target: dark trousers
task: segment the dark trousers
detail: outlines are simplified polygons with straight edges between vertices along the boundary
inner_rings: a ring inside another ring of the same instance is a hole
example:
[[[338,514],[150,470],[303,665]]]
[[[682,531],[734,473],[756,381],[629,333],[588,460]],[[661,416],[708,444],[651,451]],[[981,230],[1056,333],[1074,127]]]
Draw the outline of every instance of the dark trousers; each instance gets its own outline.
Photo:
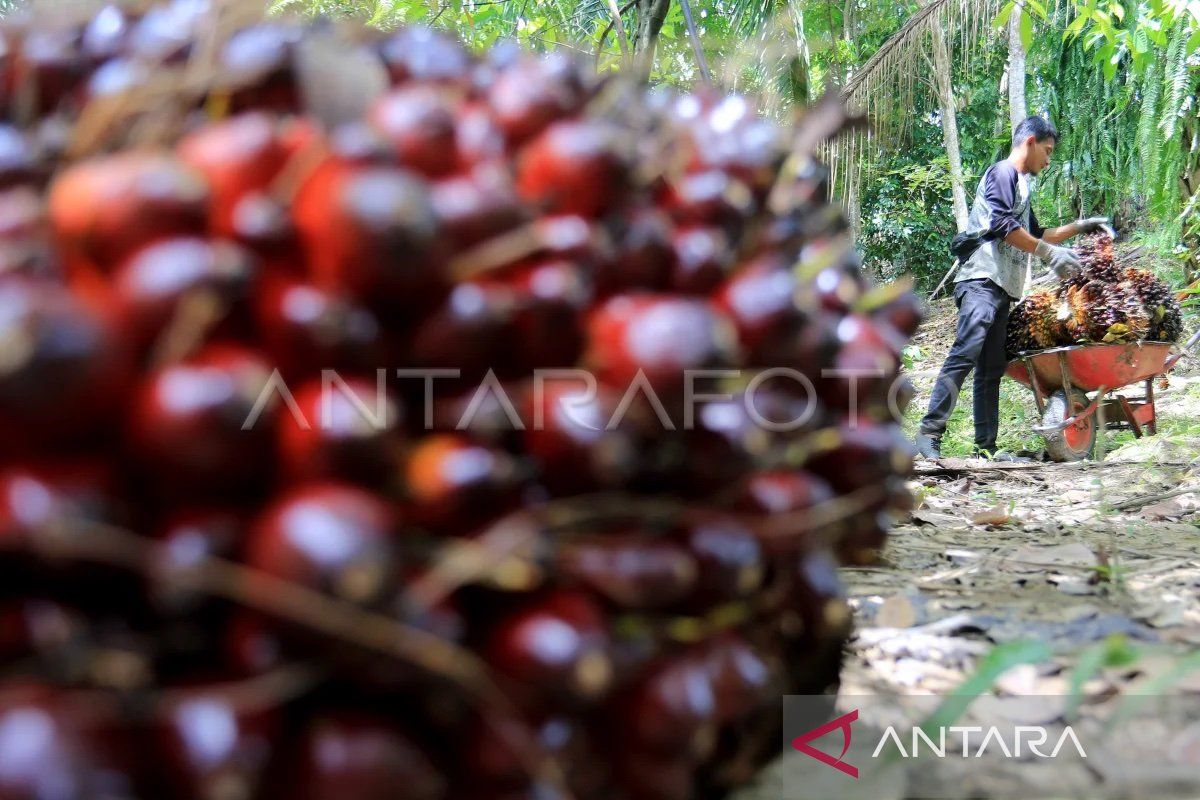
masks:
[[[1003,289],[987,278],[955,283],[954,295],[958,310],[957,330],[954,343],[941,369],[933,390],[928,412],[919,424],[921,432],[939,437],[944,432],[965,378],[974,369],[973,411],[976,449],[995,451],[999,424],[999,386],[1006,367],[1005,339],[1011,299]]]

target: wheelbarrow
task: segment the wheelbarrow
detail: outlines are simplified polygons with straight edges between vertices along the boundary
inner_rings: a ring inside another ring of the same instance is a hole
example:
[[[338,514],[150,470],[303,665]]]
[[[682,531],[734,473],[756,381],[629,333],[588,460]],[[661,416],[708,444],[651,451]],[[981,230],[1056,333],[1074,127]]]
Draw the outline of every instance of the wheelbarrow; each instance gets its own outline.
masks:
[[[1083,344],[1021,353],[1009,363],[1005,374],[1032,389],[1041,421],[1033,430],[1042,436],[1050,459],[1060,462],[1080,461],[1090,454],[1098,461],[1104,458],[1104,438],[1097,433],[1101,430],[1131,430],[1137,438],[1157,434],[1154,381],[1169,372],[1183,355],[1193,349],[1200,340],[1198,331],[1178,352],[1172,353],[1173,344],[1162,342],[1142,342],[1126,344]],[[1129,397],[1117,391],[1134,386],[1141,388],[1142,395]]]

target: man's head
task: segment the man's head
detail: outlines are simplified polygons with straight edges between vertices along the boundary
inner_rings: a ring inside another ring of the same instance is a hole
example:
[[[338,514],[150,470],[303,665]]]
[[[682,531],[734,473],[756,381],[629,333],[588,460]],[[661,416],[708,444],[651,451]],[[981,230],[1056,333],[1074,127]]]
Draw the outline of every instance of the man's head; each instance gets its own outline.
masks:
[[[1037,175],[1048,166],[1058,139],[1058,132],[1051,122],[1039,116],[1030,116],[1018,125],[1013,136],[1013,158],[1025,173]]]

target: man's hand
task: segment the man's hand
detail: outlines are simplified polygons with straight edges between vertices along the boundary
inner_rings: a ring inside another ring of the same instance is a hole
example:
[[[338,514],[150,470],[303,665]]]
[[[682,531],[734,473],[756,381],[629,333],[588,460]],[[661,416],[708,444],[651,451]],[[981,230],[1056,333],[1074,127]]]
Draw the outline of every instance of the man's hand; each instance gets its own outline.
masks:
[[[1094,217],[1090,218],[1082,219],[1074,223],[1077,234],[1088,234],[1093,233],[1105,226],[1111,227],[1110,219],[1104,217]]]
[[[1050,267],[1061,280],[1066,280],[1078,274],[1081,265],[1079,259],[1071,249],[1050,244],[1043,240],[1039,240],[1034,254]]]

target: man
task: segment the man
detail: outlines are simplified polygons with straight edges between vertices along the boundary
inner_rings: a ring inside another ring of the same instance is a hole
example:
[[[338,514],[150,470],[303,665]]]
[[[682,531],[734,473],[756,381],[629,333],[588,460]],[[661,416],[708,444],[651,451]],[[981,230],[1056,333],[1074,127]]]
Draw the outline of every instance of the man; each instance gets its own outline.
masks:
[[[1010,156],[990,167],[981,179],[969,217],[968,231],[985,233],[984,241],[960,268],[953,287],[958,316],[955,340],[935,384],[928,412],[921,421],[916,441],[918,451],[927,458],[940,458],[940,442],[966,376],[975,369],[973,407],[976,455],[1012,461],[1012,456],[995,453],[999,422],[999,387],[1006,365],[1005,339],[1010,304],[1021,297],[1025,277],[1026,253],[1035,255],[1063,279],[1077,272],[1080,263],[1073,251],[1058,244],[1078,234],[1095,231],[1108,222],[1106,218],[1090,218],[1046,231],[1040,226],[1031,208],[1029,180],[1048,166],[1059,136],[1053,124],[1040,117],[1029,117],[1015,129]]]

